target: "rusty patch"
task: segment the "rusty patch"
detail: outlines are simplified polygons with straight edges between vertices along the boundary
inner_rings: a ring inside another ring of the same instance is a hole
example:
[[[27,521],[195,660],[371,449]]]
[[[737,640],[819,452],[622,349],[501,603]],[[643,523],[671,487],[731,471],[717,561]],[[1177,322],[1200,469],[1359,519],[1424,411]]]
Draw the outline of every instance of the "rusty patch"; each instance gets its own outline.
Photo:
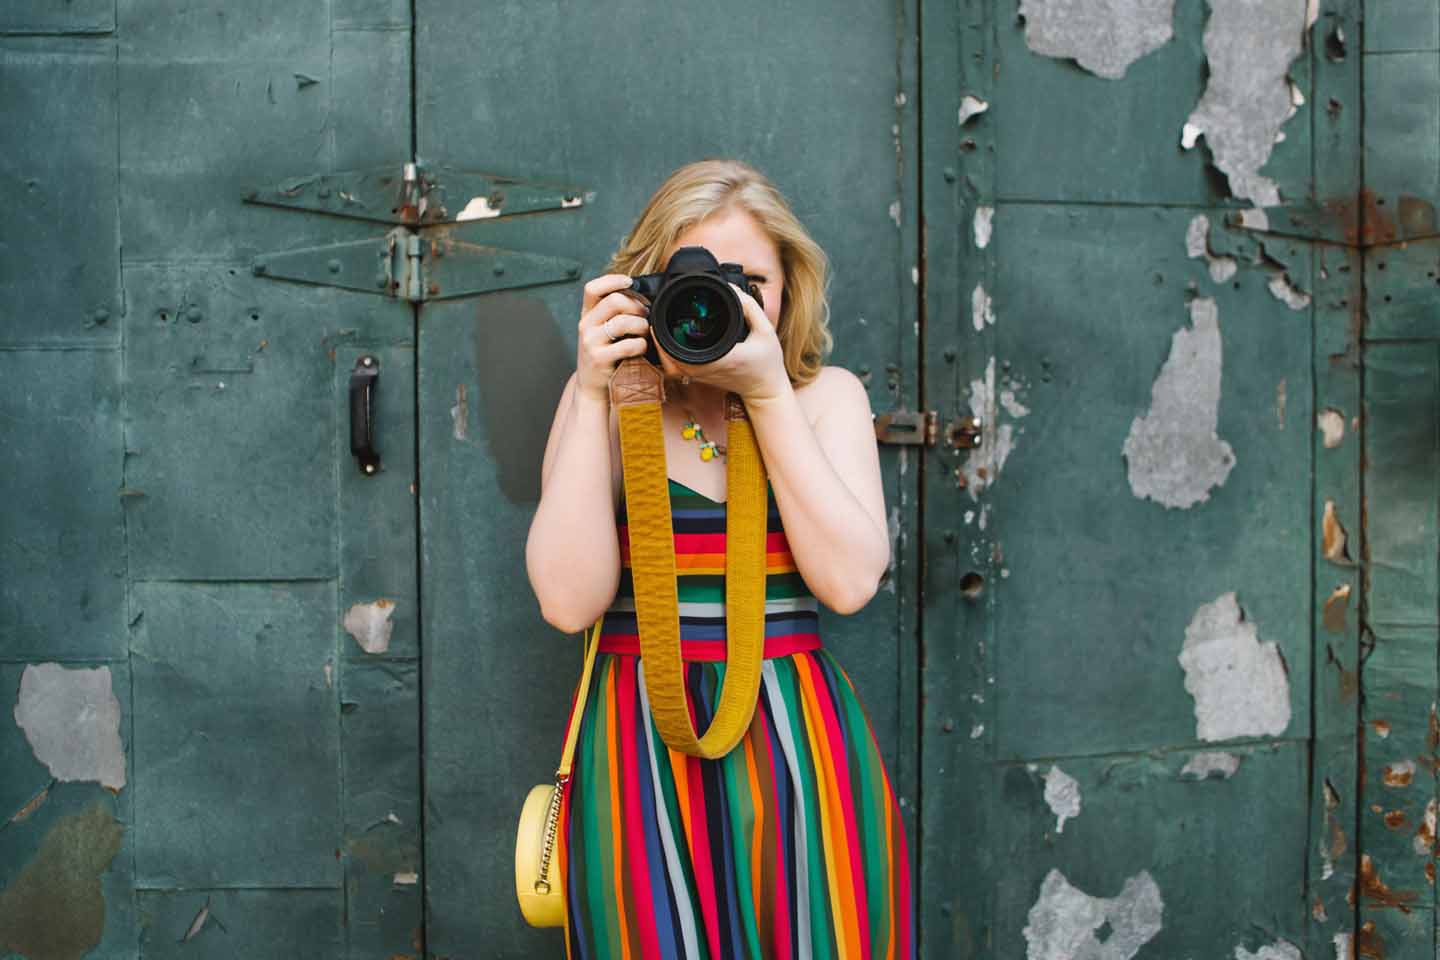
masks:
[[[1325,503],[1322,524],[1322,552],[1325,558],[1335,563],[1345,565],[1354,565],[1348,553],[1346,531],[1337,514],[1334,501],[1327,499]]]
[[[1371,857],[1368,853],[1362,853],[1361,857],[1359,878],[1361,891],[1369,903],[1381,907],[1394,907],[1406,913],[1410,912],[1411,904],[1416,903],[1419,894],[1415,891],[1391,890],[1380,877]]]
[[[1405,787],[1412,783],[1415,766],[1414,761],[1408,760],[1384,765],[1382,772],[1382,781],[1386,786],[1395,787]]]
[[[1437,232],[1437,221],[1435,208],[1433,204],[1421,197],[1408,194],[1401,194],[1398,199],[1398,207],[1397,220],[1405,235],[1412,238],[1419,236],[1430,235]]]
[[[1385,960],[1385,951],[1384,942],[1377,933],[1373,921],[1365,921],[1357,932],[1353,945],[1352,956],[1369,960]]]
[[[1432,796],[1427,803],[1424,815],[1413,839],[1413,847],[1416,854],[1420,856],[1430,857],[1435,853],[1437,813],[1437,800]]]
[[[1349,584],[1345,584],[1336,588],[1324,602],[1322,619],[1325,629],[1333,633],[1343,633],[1345,629],[1346,612],[1351,589]]]
[[[1407,824],[1407,816],[1404,810],[1392,810],[1384,813],[1383,818],[1385,825],[1392,830],[1399,830],[1405,828]]]
[[[1368,958],[1368,960],[1384,960],[1385,954],[1384,943],[1376,932],[1374,922],[1366,920],[1361,926],[1354,940],[1354,955],[1361,958]]]
[[[1387,738],[1391,730],[1391,724],[1387,721],[1378,719],[1371,722],[1376,734],[1382,738]]]
[[[1359,685],[1358,672],[1345,669],[1344,666],[1339,666],[1340,676],[1339,694],[1342,702],[1348,702],[1358,693]]]

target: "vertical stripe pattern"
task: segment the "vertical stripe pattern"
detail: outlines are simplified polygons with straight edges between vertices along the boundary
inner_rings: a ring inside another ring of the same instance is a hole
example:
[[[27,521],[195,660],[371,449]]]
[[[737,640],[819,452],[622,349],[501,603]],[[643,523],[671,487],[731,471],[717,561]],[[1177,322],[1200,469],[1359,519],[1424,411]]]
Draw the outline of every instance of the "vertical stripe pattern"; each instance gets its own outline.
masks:
[[[864,705],[848,674],[818,639],[818,606],[794,567],[771,490],[767,545],[766,646],[794,651],[764,659],[759,701],[744,739],[725,756],[711,761],[667,749],[650,716],[643,659],[633,651],[634,616],[623,500],[618,517],[624,568],[619,592],[606,614],[577,741],[574,770],[562,804],[558,870],[566,892],[566,960],[830,960],[913,960],[916,954],[909,856],[898,804]],[[724,506],[670,479],[686,690],[697,733],[708,727],[724,677]]]

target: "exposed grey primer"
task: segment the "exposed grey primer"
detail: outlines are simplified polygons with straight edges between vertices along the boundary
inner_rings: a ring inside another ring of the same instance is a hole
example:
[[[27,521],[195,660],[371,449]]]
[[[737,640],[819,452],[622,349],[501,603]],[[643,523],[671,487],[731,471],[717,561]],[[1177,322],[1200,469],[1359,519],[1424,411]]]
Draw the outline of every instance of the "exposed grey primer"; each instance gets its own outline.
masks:
[[[1207,216],[1203,214],[1197,214],[1190,222],[1187,228],[1186,241],[1187,253],[1190,258],[1203,257],[1207,263],[1212,281],[1222,283],[1231,278],[1237,271],[1238,265],[1234,258],[1226,255],[1216,255],[1211,252],[1208,241],[1209,237],[1210,223]]]
[[[1043,880],[1038,898],[1029,911],[1023,932],[1027,945],[1026,960],[1129,960],[1162,929],[1163,903],[1158,886],[1148,871],[1144,870],[1128,878],[1117,896],[1108,898],[1090,896],[1072,885],[1058,869],[1052,868]],[[1095,933],[1108,922],[1110,932],[1102,941]]]
[[[1045,777],[1044,798],[1051,810],[1057,816],[1056,833],[1062,833],[1065,820],[1078,817],[1081,806],[1081,796],[1078,781],[1056,766],[1051,766]]]
[[[972,321],[976,331],[981,331],[986,324],[993,325],[995,321],[991,296],[985,290],[983,284],[977,284],[972,293]]]
[[[1173,0],[1021,0],[1019,15],[1025,19],[1027,45],[1036,53],[1058,58],[1072,58],[1082,67],[1104,78],[1120,79],[1132,63],[1162,46],[1172,38]]]
[[[1234,951],[1234,960],[1302,960],[1302,954],[1296,945],[1288,941],[1282,939],[1276,941],[1272,944],[1261,946],[1258,951],[1252,952],[1237,945]]]
[[[1233,590],[1198,608],[1187,628],[1179,661],[1185,673],[1184,687],[1194,699],[1197,737],[1214,742],[1238,737],[1282,734],[1290,723],[1291,711],[1287,672],[1275,641],[1259,642],[1255,623],[1245,618]]]
[[[46,765],[51,775],[60,781],[95,781],[117,792],[125,786],[125,757],[120,735],[120,704],[113,691],[110,667],[69,668],[57,663],[27,664],[21,676],[19,695],[12,713],[38,761]]]
[[[1287,73],[1291,63],[1300,54],[1305,12],[1299,5],[1265,0],[1212,0],[1203,42],[1210,69],[1206,89],[1183,127],[1181,145],[1189,150],[1203,134],[1216,167],[1227,176],[1232,194],[1264,208],[1281,202],[1276,183],[1258,172],[1268,159],[1283,125],[1298,109]]]
[[[1263,208],[1253,207],[1240,210],[1238,214],[1238,225],[1243,228],[1258,231],[1269,231],[1268,215]]]
[[[989,205],[978,205],[975,211],[973,223],[974,241],[977,249],[983,249],[987,247],[992,236],[994,207]]]
[[[1271,274],[1271,278],[1267,286],[1271,294],[1278,300],[1284,303],[1292,310],[1301,310],[1310,304],[1311,298],[1309,294],[1302,291],[1293,286],[1285,272],[1281,271],[1276,271]]]
[[[1202,780],[1216,774],[1227,780],[1238,771],[1241,759],[1238,755],[1222,751],[1202,751],[1190,757],[1180,771],[1181,777]]]
[[[385,597],[369,603],[357,603],[351,606],[344,616],[343,626],[365,652],[373,654],[383,653],[388,650],[394,627],[392,617],[396,609],[395,602]]]
[[[462,441],[466,440],[468,429],[468,404],[466,398],[466,385],[462,383],[457,385],[456,400],[450,410],[452,419],[453,435],[454,440]]]
[[[988,102],[967,93],[962,99],[958,112],[958,124],[964,126],[971,118],[987,111],[989,106]]]
[[[1208,499],[1210,489],[1224,482],[1237,461],[1231,446],[1217,435],[1221,374],[1221,344],[1216,303],[1212,298],[1196,297],[1190,304],[1192,326],[1175,331],[1168,357],[1152,387],[1150,411],[1133,420],[1123,448],[1130,486],[1135,497],[1151,499],[1168,507],[1185,508]]]
[[[980,418],[980,445],[970,449],[966,459],[959,469],[972,501],[978,501],[980,494],[994,482],[1014,447],[1015,429],[1011,423],[999,424],[998,419],[1002,408],[1014,418],[1016,410],[1029,411],[1011,395],[1007,404],[996,390],[995,358],[992,354],[988,361],[984,377],[971,380],[969,404],[972,415]],[[984,530],[986,510],[982,507],[979,526]]]
[[[1323,446],[1329,450],[1338,447],[1343,441],[1345,430],[1345,423],[1343,415],[1333,408],[1329,407],[1316,415],[1317,427],[1323,435]]]

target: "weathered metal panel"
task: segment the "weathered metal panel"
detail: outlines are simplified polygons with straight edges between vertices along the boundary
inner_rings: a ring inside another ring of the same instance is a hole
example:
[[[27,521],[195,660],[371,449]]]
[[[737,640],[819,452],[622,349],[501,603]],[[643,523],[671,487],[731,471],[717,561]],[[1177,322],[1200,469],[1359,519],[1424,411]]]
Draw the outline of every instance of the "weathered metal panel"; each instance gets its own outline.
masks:
[[[1218,90],[1210,139],[1226,136],[1239,152],[1268,154],[1248,120],[1254,115],[1284,115],[1290,91],[1274,77],[1287,75],[1300,90],[1309,90],[1309,58],[1299,57],[1303,2],[1262,4],[1159,2],[1095,5],[1029,0],[991,4],[997,53],[993,86],[995,148],[1002,161],[997,168],[996,195],[1008,200],[1217,204],[1232,196],[1232,185],[1210,164],[1213,145],[1184,147],[1186,120],[1210,87]],[[1307,124],[1291,123],[1264,168],[1286,200],[1303,198],[1308,192],[1310,141]],[[1294,23],[1293,42],[1282,48],[1272,24],[1279,17]],[[1225,58],[1218,64],[1206,54],[1211,45]]]
[[[1364,304],[1363,262],[1357,247],[1317,244],[1312,247],[1314,412],[1310,443],[1314,475],[1310,519],[1310,559],[1314,580],[1311,603],[1313,701],[1312,760],[1308,798],[1309,835],[1305,892],[1309,922],[1304,945],[1307,956],[1347,958],[1366,943],[1357,924],[1358,820],[1361,806],[1359,760],[1360,607],[1363,601],[1358,558],[1362,509],[1360,475],[1361,321]],[[1360,236],[1361,157],[1360,152],[1361,57],[1346,55],[1341,38],[1358,36],[1362,21],[1360,0],[1336,0],[1322,4],[1309,38],[1314,84],[1309,96],[1314,144],[1314,199],[1333,211],[1340,237],[1352,245]]]
[[[1304,736],[1299,719],[1308,715],[1308,569],[1292,560],[1308,538],[1309,325],[1307,312],[1293,311],[1270,294],[1268,273],[1246,264],[1224,283],[1215,283],[1182,243],[1195,210],[1000,204],[995,215],[994,387],[972,388],[972,403],[984,398],[998,432],[1011,431],[1008,456],[998,456],[982,497],[953,491],[954,508],[987,517],[1003,551],[993,591],[1000,646],[994,652],[997,674],[1025,680],[996,688],[999,759],[1185,747],[1207,738],[1211,699],[1255,714],[1214,725],[1228,736]],[[1179,655],[1192,641],[1231,644],[1243,663],[1272,664],[1277,653],[1289,670],[1274,684],[1249,687]],[[1201,609],[1233,592],[1242,620],[1258,628],[1258,639],[1229,636],[1236,625],[1205,622]],[[1308,286],[1307,259],[1285,242],[1268,245],[1276,258],[1293,260],[1297,285]]]
[[[133,762],[136,785],[136,873],[138,885],[150,888],[233,886],[264,887],[329,886],[339,902],[340,697],[334,682],[335,636],[329,618],[336,605],[333,581],[304,583],[206,584],[146,582],[135,584],[135,618],[131,646],[135,701]]]
[[[1295,949],[1307,941],[1306,870],[1312,672],[1311,461],[1315,387],[1311,248],[1303,242],[1233,228],[1241,207],[1313,203],[1311,104],[1318,81],[1305,4],[1096,5],[1025,2],[1019,6],[985,3],[925,7],[925,127],[927,396],[944,418],[974,411],[986,422],[979,451],[938,451],[924,472],[927,539],[924,658],[925,955],[1055,958],[1103,952],[1142,956]],[[1353,783],[1353,683],[1349,725]]]
[[[0,289],[5,291],[4,315],[0,323],[0,345],[41,343],[116,348],[120,339],[122,302],[116,227],[118,212],[116,169],[115,41],[111,38],[46,37],[0,38],[0,104],[4,105],[4,150],[0,154],[0,208],[5,210],[6,255],[0,258]],[[53,136],[58,105],[63,105],[64,126],[75,136]],[[1,21],[14,12],[8,3],[0,14]],[[84,16],[78,5],[63,8]]]
[[[995,846],[1005,865],[990,877],[997,890],[996,957],[1081,957],[1086,935],[1094,932],[1115,957],[1249,956],[1232,952],[1242,947],[1257,952],[1280,937],[1293,940],[1300,913],[1296,881],[1303,871],[1306,825],[1302,818],[1277,814],[1277,806],[1292,809],[1303,799],[1307,772],[1307,747],[1302,741],[1273,742],[1223,750],[1171,750],[1129,755],[1058,758],[1003,767]]]
[[[0,428],[7,460],[0,473],[0,541],[5,559],[0,570],[0,659],[124,660],[126,650],[124,532],[119,483],[122,472],[120,352],[110,349],[0,349]]]
[[[1370,343],[1365,352],[1365,448],[1367,461],[1365,531],[1368,565],[1367,622],[1373,627],[1437,625],[1436,598],[1440,589],[1435,542],[1437,528],[1437,484],[1440,480],[1440,451],[1437,447],[1436,389],[1440,381],[1440,360],[1435,343],[1392,345]]]
[[[1432,0],[1372,0],[1366,5],[1364,21],[1364,49],[1368,52],[1390,52],[1440,49],[1440,13]]]
[[[216,0],[195,6],[172,0],[124,0],[118,5],[120,142],[120,228],[126,264],[154,260],[216,260],[321,242],[343,226],[318,218],[280,218],[272,211],[236,202],[251,188],[326,166],[341,132],[333,128],[335,95],[330,82],[331,34],[327,6],[311,4],[293,5],[276,0],[248,7],[241,17]],[[376,72],[366,97],[404,96],[403,77]],[[372,164],[387,159],[372,154]]]
[[[334,577],[335,573],[336,502],[335,481],[340,437],[349,431],[330,389],[333,373],[325,342],[338,324],[334,291],[268,283],[237,264],[227,266],[147,265],[128,268],[126,508],[132,576],[148,579],[185,579]]]
[[[1309,519],[1311,564],[1314,581],[1311,602],[1313,696],[1312,767],[1309,791],[1309,837],[1305,888],[1309,920],[1306,943],[1307,955],[1348,957],[1357,940],[1357,898],[1354,888],[1359,869],[1357,823],[1361,806],[1359,770],[1359,678],[1361,669],[1359,540],[1361,524],[1360,354],[1361,258],[1358,248],[1318,246],[1311,252],[1314,265],[1314,324],[1315,418],[1310,432],[1315,478]],[[1332,177],[1342,173],[1339,162],[1325,167]]]
[[[115,24],[115,6],[113,0],[76,0],[58,6],[41,0],[13,0],[0,11],[0,34],[15,35],[40,34],[101,34],[113,32]]]
[[[579,259],[583,280],[595,276],[664,175],[683,163],[713,155],[742,156],[772,176],[833,260],[832,321],[838,347],[830,362],[847,366],[868,383],[876,410],[918,401],[913,290],[917,280],[913,61],[915,20],[908,7],[813,2],[774,9],[758,3],[702,15],[690,8],[653,4],[632,12],[540,5],[477,20],[459,3],[425,2],[417,10],[418,153],[461,167],[579,184],[595,196],[563,214],[464,224],[457,238]],[[558,931],[531,931],[518,921],[507,860],[524,791],[551,776],[562,745],[564,714],[579,668],[579,644],[545,625],[523,576],[523,543],[536,496],[547,420],[574,360],[574,328],[582,292],[578,282],[422,309],[420,357],[428,888],[431,950],[460,956],[482,941],[493,956],[549,955],[560,949]],[[918,548],[911,531],[916,460],[886,449],[884,466],[897,565],[884,589],[863,612],[846,618],[822,613],[822,633],[861,691],[907,811],[917,800],[906,752],[914,750],[903,661],[915,652],[900,633],[905,591],[915,589],[905,552]],[[684,51],[685,69],[669,69],[665,51]],[[464,440],[455,435],[461,410],[467,420]]]
[[[0,662],[0,690],[6,691],[5,716],[12,721],[0,726],[0,929],[0,950],[7,956],[78,956],[133,959],[139,931],[133,879],[135,796],[125,758],[133,741],[129,720],[133,714],[130,668],[123,658],[108,662]]]
[[[994,925],[998,886],[1003,876],[1006,850],[986,841],[999,821],[1000,775],[990,761],[995,735],[994,609],[989,600],[998,571],[988,534],[964,526],[964,513],[957,511],[957,480],[971,454],[943,444],[922,456],[921,495],[923,505],[920,630],[921,656],[921,838],[917,908],[921,926],[920,956],[955,958],[1007,955],[998,945]],[[922,357],[925,406],[935,408],[943,424],[972,412],[967,401],[968,385],[985,374],[984,334],[971,326],[975,315],[985,321],[986,285],[993,283],[995,264],[990,231],[995,202],[996,130],[988,111],[974,113],[979,104],[991,104],[997,63],[992,4],[983,0],[923,4],[922,233],[924,348]]]
[[[153,958],[180,958],[184,960],[289,955],[325,960],[353,956],[346,951],[343,906],[332,891],[324,889],[224,889],[209,891],[145,890],[138,898],[146,923],[136,951],[123,956]]]
[[[1434,92],[1440,88],[1440,50],[1367,54],[1364,59],[1365,87],[1365,185],[1375,197],[1378,240],[1389,239],[1383,223],[1408,220],[1406,235],[1436,234],[1434,205],[1440,201],[1440,115],[1440,105]]]

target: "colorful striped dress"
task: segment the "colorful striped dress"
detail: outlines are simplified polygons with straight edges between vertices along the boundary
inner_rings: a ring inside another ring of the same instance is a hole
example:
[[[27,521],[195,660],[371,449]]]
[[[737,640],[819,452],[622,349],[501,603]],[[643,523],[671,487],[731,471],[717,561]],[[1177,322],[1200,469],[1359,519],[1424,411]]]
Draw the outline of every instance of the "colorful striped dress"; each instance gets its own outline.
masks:
[[[847,674],[819,640],[817,602],[794,565],[771,488],[767,529],[766,646],[759,700],[745,738],[725,757],[709,761],[668,749],[650,717],[638,644],[623,497],[617,518],[622,556],[621,584],[604,620],[561,816],[558,868],[566,894],[566,960],[863,960],[914,960],[916,947],[909,860],[901,813],[864,706]],[[699,734],[709,725],[724,672],[725,505],[670,479],[685,683]]]

